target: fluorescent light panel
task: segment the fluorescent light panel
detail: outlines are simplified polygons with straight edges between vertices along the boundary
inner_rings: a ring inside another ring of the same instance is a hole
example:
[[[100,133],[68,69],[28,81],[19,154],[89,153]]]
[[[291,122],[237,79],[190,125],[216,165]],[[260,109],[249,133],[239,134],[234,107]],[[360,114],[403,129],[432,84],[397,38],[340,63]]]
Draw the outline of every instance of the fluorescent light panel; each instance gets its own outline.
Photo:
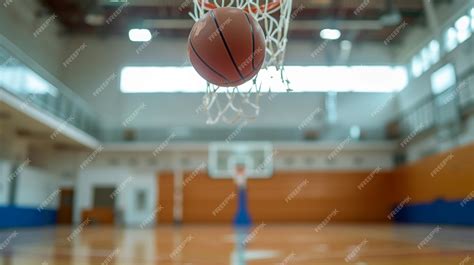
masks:
[[[471,20],[469,16],[466,15],[461,17],[455,22],[455,26],[457,33],[457,38],[459,43],[461,43],[468,39],[471,36],[470,21]]]
[[[336,40],[340,38],[341,34],[341,32],[337,29],[322,29],[320,33],[320,37],[327,40]]]
[[[407,73],[405,67],[375,66],[355,66],[351,67],[343,66],[286,66],[285,71],[291,83],[291,88],[296,92],[326,92],[330,91],[343,92],[394,92],[402,90],[408,83]],[[193,93],[206,91],[206,81],[200,77],[192,67],[123,67],[121,74],[121,82],[120,87],[122,92],[127,93],[146,93],[163,92],[167,93],[182,92]],[[280,73],[273,68],[269,68],[269,70],[262,69],[259,74],[257,82],[262,84],[262,92],[271,87],[272,92],[285,92],[286,88],[281,82],[280,77]],[[252,80],[243,85],[243,90],[251,88]],[[221,89],[225,92],[225,87]]]
[[[146,42],[151,40],[152,38],[151,32],[147,29],[131,29],[129,32],[129,39],[134,42]]]
[[[432,92],[435,94],[439,94],[443,92],[447,89],[455,85],[456,83],[456,77],[455,70],[452,64],[448,64],[435,71],[431,76],[431,84]]]
[[[472,8],[470,12],[471,20],[471,28],[474,33],[474,8]]]

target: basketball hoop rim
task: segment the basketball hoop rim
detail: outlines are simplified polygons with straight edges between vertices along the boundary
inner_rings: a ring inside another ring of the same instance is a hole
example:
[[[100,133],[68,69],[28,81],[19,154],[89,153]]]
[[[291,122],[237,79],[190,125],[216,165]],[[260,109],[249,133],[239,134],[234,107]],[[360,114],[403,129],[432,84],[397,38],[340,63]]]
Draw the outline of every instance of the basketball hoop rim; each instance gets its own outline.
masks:
[[[244,168],[236,168],[235,170],[235,174],[238,176],[245,176],[246,172],[245,166]]]
[[[255,14],[256,14],[260,12],[267,11],[267,12],[272,11],[280,7],[281,3],[282,0],[272,0],[272,2],[268,4],[264,4],[257,7],[253,7],[247,8],[243,11]],[[199,5],[203,5],[206,10],[212,10],[218,8],[214,3],[210,3],[209,0],[197,0],[197,1]]]

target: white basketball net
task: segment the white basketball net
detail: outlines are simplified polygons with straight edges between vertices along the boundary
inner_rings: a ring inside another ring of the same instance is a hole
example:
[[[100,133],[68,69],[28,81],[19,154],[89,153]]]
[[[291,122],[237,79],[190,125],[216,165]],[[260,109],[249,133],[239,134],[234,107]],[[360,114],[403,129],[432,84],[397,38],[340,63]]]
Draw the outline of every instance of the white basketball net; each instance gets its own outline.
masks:
[[[262,90],[272,93],[271,88],[276,82],[280,82],[279,86],[283,86],[287,91],[291,91],[289,87],[289,82],[285,74],[283,64],[287,41],[287,36],[292,7],[292,0],[280,0],[280,4],[277,8],[270,10],[267,6],[279,0],[194,0],[194,11],[189,14],[196,22],[211,9],[207,8],[205,4],[211,3],[218,7],[237,7],[247,11],[257,20],[262,27],[264,31],[266,39],[266,53],[264,66],[262,68],[263,71],[252,80],[245,84],[240,86],[231,88],[221,87],[208,83],[205,95],[203,98],[202,110],[207,111],[207,124],[215,124],[221,120],[227,123],[234,123],[240,120],[253,120],[258,116],[260,109],[259,100]],[[252,9],[258,12],[251,12]]]

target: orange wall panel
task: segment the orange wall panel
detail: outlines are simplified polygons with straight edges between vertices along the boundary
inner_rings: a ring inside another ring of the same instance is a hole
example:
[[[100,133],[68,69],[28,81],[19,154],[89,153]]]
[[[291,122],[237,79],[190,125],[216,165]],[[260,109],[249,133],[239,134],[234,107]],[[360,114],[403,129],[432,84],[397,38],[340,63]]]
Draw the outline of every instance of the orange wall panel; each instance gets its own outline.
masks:
[[[369,171],[364,172],[354,171],[276,171],[272,178],[259,180],[253,179],[248,181],[248,192],[249,210],[254,222],[320,222],[337,209],[337,213],[332,219],[336,221],[388,221],[387,216],[397,204],[409,196],[411,203],[430,202],[439,198],[450,200],[461,200],[474,190],[474,145],[468,145],[448,152],[437,154],[397,168],[391,172],[383,171],[379,172]],[[190,177],[191,172],[186,172],[183,179],[192,178],[183,188],[183,222],[231,222],[236,209],[237,197],[236,187],[232,180],[211,179],[205,171]],[[161,172],[159,179],[159,203],[165,208],[160,212],[159,219],[163,222],[173,222],[173,172]],[[368,179],[367,184],[360,189],[358,187],[363,181]],[[220,211],[215,211],[221,204],[225,204]]]
[[[157,221],[160,223],[173,223],[173,204],[174,182],[174,177],[173,172],[165,171],[167,172],[161,172],[158,176],[158,204],[163,208],[159,211]]]
[[[373,172],[363,172],[315,172],[311,171],[297,172],[286,171],[284,172],[276,172],[272,178],[268,179],[248,181],[248,192],[249,210],[255,222],[283,222],[292,221],[306,222],[323,220],[335,210],[338,210],[333,220],[346,221],[388,221],[386,217],[393,207],[393,202],[388,195],[392,189],[390,172],[376,172],[366,186],[359,190],[357,186]],[[183,222],[230,222],[234,215],[238,198],[235,185],[232,180],[216,179],[210,178],[206,172],[201,172],[183,187]],[[170,191],[162,190],[173,187],[160,185],[160,194],[165,194]],[[192,173],[185,173],[184,179]],[[221,210],[215,210],[222,204]],[[160,201],[161,206],[167,207]],[[160,182],[163,176],[161,173]]]
[[[467,145],[467,146],[456,148],[447,152],[436,154],[397,168],[394,172],[394,176],[396,179],[397,185],[398,201],[410,195],[411,203],[429,202],[440,198],[448,200],[461,200],[474,190],[474,145]]]

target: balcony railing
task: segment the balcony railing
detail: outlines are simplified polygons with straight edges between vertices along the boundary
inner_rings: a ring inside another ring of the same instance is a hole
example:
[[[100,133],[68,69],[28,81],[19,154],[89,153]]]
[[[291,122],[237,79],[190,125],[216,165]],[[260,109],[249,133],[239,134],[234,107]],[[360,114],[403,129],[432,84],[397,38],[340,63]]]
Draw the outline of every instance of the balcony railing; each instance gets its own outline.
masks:
[[[474,110],[474,67],[458,77],[458,83],[439,94],[430,96],[421,100],[416,104],[402,112],[394,121],[389,124],[388,129],[388,134],[393,138],[403,138],[415,134],[419,135],[423,132],[433,129],[456,129],[459,124],[468,116],[472,114]]]
[[[8,92],[23,101],[21,108],[30,105],[46,111],[56,117],[66,121],[75,127],[96,138],[99,138],[99,123],[97,119],[97,115],[91,110],[87,103],[44,69],[6,39],[0,36],[0,88]]]

